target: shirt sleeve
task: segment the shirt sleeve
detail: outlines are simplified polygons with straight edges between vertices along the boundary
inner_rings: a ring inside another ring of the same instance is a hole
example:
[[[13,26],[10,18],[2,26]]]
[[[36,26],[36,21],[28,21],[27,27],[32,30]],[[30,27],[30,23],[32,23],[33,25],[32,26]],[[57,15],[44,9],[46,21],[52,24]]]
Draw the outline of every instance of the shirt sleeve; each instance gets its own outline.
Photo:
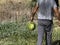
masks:
[[[52,7],[55,8],[57,7],[57,5],[55,1],[56,0],[52,0]]]

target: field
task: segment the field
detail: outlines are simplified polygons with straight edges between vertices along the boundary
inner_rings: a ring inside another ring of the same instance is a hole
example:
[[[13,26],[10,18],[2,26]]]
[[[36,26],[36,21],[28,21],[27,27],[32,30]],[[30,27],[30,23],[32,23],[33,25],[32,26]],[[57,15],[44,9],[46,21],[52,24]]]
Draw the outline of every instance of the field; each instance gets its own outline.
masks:
[[[38,35],[37,34],[38,32],[37,26],[39,25],[37,24],[37,17],[36,17],[37,15],[35,15],[35,20],[34,21],[36,23],[36,29],[34,31],[30,31],[26,28],[26,24],[30,19],[29,19],[31,14],[31,6],[33,6],[35,3],[33,5],[31,5],[31,0],[28,1],[28,0],[26,0],[24,1],[24,0],[18,0],[17,2],[16,0],[8,0],[8,1],[5,0],[5,1],[4,0],[0,0],[0,45],[36,45],[37,44],[37,37]],[[53,22],[54,22],[54,25],[53,25],[53,32],[52,32],[52,42],[53,44],[52,45],[56,45],[57,44],[57,45],[59,45],[59,42],[60,42],[60,31],[59,30],[60,30],[60,27],[59,27],[58,20],[57,19],[55,19],[55,16]],[[43,39],[43,45],[45,44],[45,37],[44,37],[44,39]],[[56,44],[54,42],[56,42]],[[26,1],[26,2],[25,2]],[[45,36],[45,35],[44,35]]]
[[[33,31],[29,31],[26,27],[27,19],[25,20],[24,18],[24,20],[18,23],[16,22],[9,22],[2,24],[1,22],[0,27],[0,45],[36,45],[37,41],[37,35],[38,37],[37,32],[38,34],[37,30],[38,32],[37,27],[38,24],[36,24],[36,29]],[[52,35],[52,42],[59,40],[60,40],[60,30],[59,32],[60,28],[60,26],[59,28],[57,24],[55,24],[57,22],[54,22],[53,34]],[[45,44],[45,39],[44,37],[43,44]],[[55,19],[55,21],[56,21],[56,20]]]

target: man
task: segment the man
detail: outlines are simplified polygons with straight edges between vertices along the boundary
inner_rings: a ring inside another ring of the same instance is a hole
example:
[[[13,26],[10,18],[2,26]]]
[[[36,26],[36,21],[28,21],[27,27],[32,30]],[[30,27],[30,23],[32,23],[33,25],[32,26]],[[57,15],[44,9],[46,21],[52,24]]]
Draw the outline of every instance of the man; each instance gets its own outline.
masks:
[[[32,10],[31,21],[33,21],[35,13],[37,12],[37,15],[38,15],[38,41],[37,41],[37,45],[42,45],[43,36],[45,31],[46,36],[46,45],[51,45],[51,38],[52,38],[52,24],[53,24],[53,13],[52,13],[52,8],[55,14],[55,15],[58,19],[60,19],[58,18],[59,17],[59,13],[57,8],[57,6],[54,0],[37,0],[37,3],[33,10]],[[38,11],[38,12],[37,11]]]

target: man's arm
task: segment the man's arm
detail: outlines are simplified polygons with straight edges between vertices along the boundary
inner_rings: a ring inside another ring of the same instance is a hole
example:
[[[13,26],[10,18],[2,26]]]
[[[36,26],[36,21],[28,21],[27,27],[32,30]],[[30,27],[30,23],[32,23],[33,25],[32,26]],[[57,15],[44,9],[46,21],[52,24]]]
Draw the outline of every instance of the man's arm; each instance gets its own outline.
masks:
[[[60,17],[59,10],[57,5],[56,4],[55,0],[52,0],[52,5],[54,12],[55,17],[56,16],[59,21],[60,19],[59,20]]]
[[[32,21],[33,21],[35,13],[36,13],[39,7],[38,8],[38,4],[37,3],[33,9],[32,8],[31,20]]]
[[[57,7],[55,8],[53,8],[56,18],[57,17],[59,16],[59,12]]]
[[[57,17],[59,21],[60,19],[59,9],[57,7],[53,9],[56,17]]]

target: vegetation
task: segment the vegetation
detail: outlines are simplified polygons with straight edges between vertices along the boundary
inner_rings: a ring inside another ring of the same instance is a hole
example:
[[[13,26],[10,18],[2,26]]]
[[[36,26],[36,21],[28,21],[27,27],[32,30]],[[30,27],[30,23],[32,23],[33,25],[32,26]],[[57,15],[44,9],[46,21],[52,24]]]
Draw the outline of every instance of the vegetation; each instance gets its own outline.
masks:
[[[9,0],[7,2],[5,1],[4,3],[3,2],[2,3],[0,2],[0,45],[36,45],[37,44],[37,37],[38,36],[37,33],[38,33],[38,29],[37,29],[38,24],[36,22],[37,22],[36,20],[34,21],[36,23],[36,29],[32,31],[29,30],[26,28],[26,24],[29,21],[29,16],[31,13],[30,11],[31,11],[31,6],[33,7],[36,4],[36,0],[32,0],[32,2],[31,1],[25,0],[26,2],[24,2],[24,0],[21,0],[21,1],[18,0],[18,2],[14,0]],[[60,27],[58,26],[58,24],[57,24],[58,21],[56,19],[54,19],[54,27],[53,27],[52,41],[54,42],[54,41],[56,41],[56,40],[60,40],[60,31],[59,30],[60,30]],[[45,36],[43,41],[43,45],[45,44]],[[23,1],[23,2],[22,2]],[[6,2],[6,3],[5,2]],[[34,3],[33,2],[34,2]]]
[[[39,36],[37,35],[37,24],[36,24],[36,29],[34,31],[31,31],[26,28],[27,19],[26,18],[25,19],[23,19],[23,21],[19,22],[18,24],[17,22],[8,22],[3,24],[2,23],[0,23],[0,45],[36,45],[37,42],[37,36]],[[52,41],[60,40],[60,31],[59,30],[60,30],[60,27],[57,27],[58,25],[57,24],[54,24],[54,30],[53,30]],[[45,44],[45,38],[44,37],[43,44]],[[26,20],[25,19],[26,19]],[[55,23],[56,23],[56,22]]]

